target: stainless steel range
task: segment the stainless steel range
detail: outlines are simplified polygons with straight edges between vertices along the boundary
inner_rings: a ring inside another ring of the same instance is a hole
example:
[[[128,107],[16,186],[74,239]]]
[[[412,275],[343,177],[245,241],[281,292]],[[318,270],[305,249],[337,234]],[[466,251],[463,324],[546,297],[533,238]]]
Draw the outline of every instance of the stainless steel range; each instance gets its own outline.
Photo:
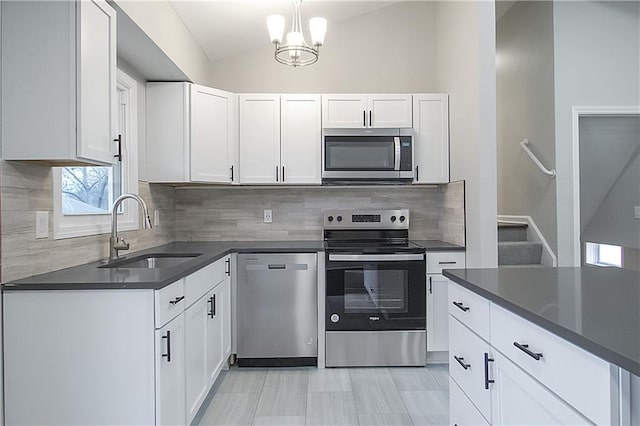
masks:
[[[425,249],[408,240],[409,224],[409,210],[377,210],[373,211],[328,211],[324,213],[324,236],[326,252],[326,366],[331,367],[362,366],[403,366],[424,365],[426,361],[426,274]]]

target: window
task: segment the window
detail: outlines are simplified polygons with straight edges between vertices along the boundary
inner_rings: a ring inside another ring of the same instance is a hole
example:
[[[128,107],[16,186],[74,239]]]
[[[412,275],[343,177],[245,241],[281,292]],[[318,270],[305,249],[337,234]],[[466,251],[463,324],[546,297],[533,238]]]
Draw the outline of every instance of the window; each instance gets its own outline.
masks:
[[[114,158],[114,166],[68,167],[53,169],[54,191],[54,239],[58,239],[100,234],[110,232],[111,226],[111,207],[118,196],[126,192],[137,194],[137,122],[137,82],[118,69],[117,87],[118,93],[118,132],[121,136],[121,161]],[[120,230],[132,230],[138,228],[138,210],[137,205],[125,203],[120,206],[118,224]]]
[[[585,243],[586,253],[586,264],[610,267],[622,267],[622,247],[613,245],[587,242]]]

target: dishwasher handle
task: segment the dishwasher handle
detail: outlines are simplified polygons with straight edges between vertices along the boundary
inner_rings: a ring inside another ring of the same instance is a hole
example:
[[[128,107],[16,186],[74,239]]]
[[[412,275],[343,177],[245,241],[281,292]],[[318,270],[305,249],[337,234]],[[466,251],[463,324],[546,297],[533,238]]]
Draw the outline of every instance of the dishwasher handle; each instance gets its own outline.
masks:
[[[286,264],[269,264],[268,267],[269,270],[285,270],[286,268]]]

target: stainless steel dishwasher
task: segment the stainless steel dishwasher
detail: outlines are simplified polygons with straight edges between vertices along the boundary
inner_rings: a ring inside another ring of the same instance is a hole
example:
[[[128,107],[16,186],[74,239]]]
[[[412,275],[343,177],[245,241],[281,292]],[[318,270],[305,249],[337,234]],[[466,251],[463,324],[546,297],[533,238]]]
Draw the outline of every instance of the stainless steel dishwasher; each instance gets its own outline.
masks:
[[[313,253],[287,254],[239,254],[237,287],[238,299],[238,333],[237,354],[239,366],[304,366],[317,364],[317,255]]]

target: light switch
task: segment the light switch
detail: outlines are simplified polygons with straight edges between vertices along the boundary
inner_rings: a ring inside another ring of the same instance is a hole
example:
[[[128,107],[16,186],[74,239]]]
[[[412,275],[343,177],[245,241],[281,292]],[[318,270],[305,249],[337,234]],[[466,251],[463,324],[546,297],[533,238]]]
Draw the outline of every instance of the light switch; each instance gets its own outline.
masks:
[[[634,218],[636,219],[640,219],[640,206],[635,206],[634,209]]]
[[[272,210],[270,209],[265,209],[263,215],[264,213],[264,223],[272,223],[273,218],[272,215]]]
[[[48,238],[49,226],[49,211],[36,211],[36,239],[43,239]]]

